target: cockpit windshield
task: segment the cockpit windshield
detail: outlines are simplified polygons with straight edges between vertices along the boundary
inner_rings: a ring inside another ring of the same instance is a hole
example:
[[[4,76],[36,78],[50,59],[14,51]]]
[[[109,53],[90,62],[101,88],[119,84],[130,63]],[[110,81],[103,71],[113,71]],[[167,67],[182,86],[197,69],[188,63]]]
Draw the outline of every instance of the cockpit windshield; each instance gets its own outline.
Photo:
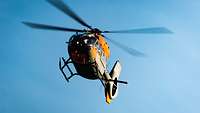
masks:
[[[96,44],[97,43],[97,39],[94,37],[88,37],[84,38],[83,42],[84,40],[84,44],[89,45],[87,46],[92,46]]]
[[[92,37],[91,38],[85,39],[84,40],[85,44],[90,45],[92,44],[93,46],[95,44],[97,40],[95,39],[97,38]]]

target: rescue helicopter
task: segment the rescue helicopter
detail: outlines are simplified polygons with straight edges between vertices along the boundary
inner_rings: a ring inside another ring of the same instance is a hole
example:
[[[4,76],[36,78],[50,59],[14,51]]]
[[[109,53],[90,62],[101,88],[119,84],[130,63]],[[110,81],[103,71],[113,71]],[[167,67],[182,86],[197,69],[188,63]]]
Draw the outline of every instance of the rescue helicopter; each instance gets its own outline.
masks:
[[[141,28],[137,29],[119,30],[102,30],[93,27],[88,24],[80,17],[66,4],[61,0],[45,0],[50,4],[62,12],[67,15],[86,28],[87,29],[78,29],[62,27],[55,26],[51,25],[36,23],[24,21],[22,23],[29,27],[38,29],[47,30],[61,31],[66,32],[74,32],[75,34],[71,36],[67,42],[69,58],[66,59],[62,57],[59,60],[59,68],[66,81],[69,82],[70,79],[76,75],[92,80],[100,80],[105,90],[105,98],[107,103],[110,104],[113,99],[117,97],[118,91],[118,83],[126,84],[129,82],[125,81],[119,80],[120,73],[122,67],[119,60],[115,61],[113,68],[109,71],[107,66],[107,62],[110,56],[110,51],[109,46],[106,40],[108,40],[122,49],[128,53],[134,56],[142,55],[144,54],[134,49],[128,47],[105,36],[103,34],[112,33],[167,33],[172,33],[170,30],[164,27]],[[76,72],[73,72],[69,64],[73,64]],[[70,76],[65,73],[64,68],[66,68],[69,70]]]

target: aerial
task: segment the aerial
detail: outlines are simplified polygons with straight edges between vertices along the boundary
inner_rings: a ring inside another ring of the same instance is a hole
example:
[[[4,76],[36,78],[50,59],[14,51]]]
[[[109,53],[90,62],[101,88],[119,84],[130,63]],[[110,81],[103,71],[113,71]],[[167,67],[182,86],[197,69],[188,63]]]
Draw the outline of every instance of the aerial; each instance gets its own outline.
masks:
[[[187,1],[182,2],[169,0],[158,1],[154,0],[150,2],[146,1],[120,1],[108,0],[96,1],[88,0],[84,1],[60,0],[38,0],[29,2],[24,0],[16,1],[9,0],[0,2],[1,16],[1,55],[0,96],[1,100],[0,105],[0,112],[8,113],[15,112],[61,112],[59,113],[68,112],[108,112],[112,113],[117,112],[137,112],[142,113],[151,112],[155,113],[166,112],[184,113],[188,112],[199,113],[198,107],[200,96],[198,89],[199,83],[199,70],[200,62],[198,25],[200,16],[198,14],[200,2],[196,1],[191,2]],[[27,28],[29,27],[44,30],[38,30]],[[119,94],[117,98],[117,90]]]

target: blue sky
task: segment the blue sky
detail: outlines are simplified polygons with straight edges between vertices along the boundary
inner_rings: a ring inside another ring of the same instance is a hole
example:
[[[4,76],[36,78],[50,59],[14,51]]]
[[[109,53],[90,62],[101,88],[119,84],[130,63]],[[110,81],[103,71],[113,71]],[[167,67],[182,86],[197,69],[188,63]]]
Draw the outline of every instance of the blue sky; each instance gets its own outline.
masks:
[[[86,21],[93,26],[102,29],[115,29],[113,30],[143,27],[165,26],[175,33],[170,35],[134,34],[110,34],[106,36],[109,37],[147,54],[147,58],[139,58],[130,56],[110,43],[111,53],[111,58],[108,63],[110,69],[116,60],[120,58],[122,65],[122,72],[120,78],[129,82],[129,85],[120,85],[118,97],[108,106],[105,102],[103,88],[99,81],[92,81],[79,77],[75,77],[71,79],[70,83],[65,82],[58,68],[58,58],[62,56],[68,57],[65,41],[68,40],[72,33],[57,32],[37,30],[31,29],[19,23],[25,20],[42,23],[77,28],[84,28],[77,23],[42,0],[26,1],[28,0],[7,0],[5,1],[0,1],[0,26],[1,24],[0,32],[1,36],[0,41],[0,49],[1,53],[0,58],[0,112],[5,113],[99,113],[103,112],[110,113],[199,113],[200,97],[200,92],[199,88],[200,84],[200,44],[200,34],[199,30],[200,22],[200,1],[196,0],[128,0],[124,1],[118,0],[86,0],[82,1],[78,0],[65,0],[66,3]]]

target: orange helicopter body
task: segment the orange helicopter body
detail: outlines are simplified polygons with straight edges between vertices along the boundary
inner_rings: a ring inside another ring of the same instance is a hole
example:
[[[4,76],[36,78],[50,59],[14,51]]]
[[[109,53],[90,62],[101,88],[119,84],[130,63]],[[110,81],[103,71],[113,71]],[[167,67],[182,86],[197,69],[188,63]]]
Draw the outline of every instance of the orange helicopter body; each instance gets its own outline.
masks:
[[[89,79],[98,79],[98,75],[94,75],[96,74],[100,74],[97,69],[99,68],[97,66],[105,68],[101,70],[105,70],[107,66],[107,60],[108,60],[110,56],[110,52],[109,47],[103,36],[99,34],[95,33],[85,33],[83,34],[76,34],[72,36],[69,40],[68,45],[68,52],[71,59],[76,69],[77,73],[78,73],[83,77]]]

